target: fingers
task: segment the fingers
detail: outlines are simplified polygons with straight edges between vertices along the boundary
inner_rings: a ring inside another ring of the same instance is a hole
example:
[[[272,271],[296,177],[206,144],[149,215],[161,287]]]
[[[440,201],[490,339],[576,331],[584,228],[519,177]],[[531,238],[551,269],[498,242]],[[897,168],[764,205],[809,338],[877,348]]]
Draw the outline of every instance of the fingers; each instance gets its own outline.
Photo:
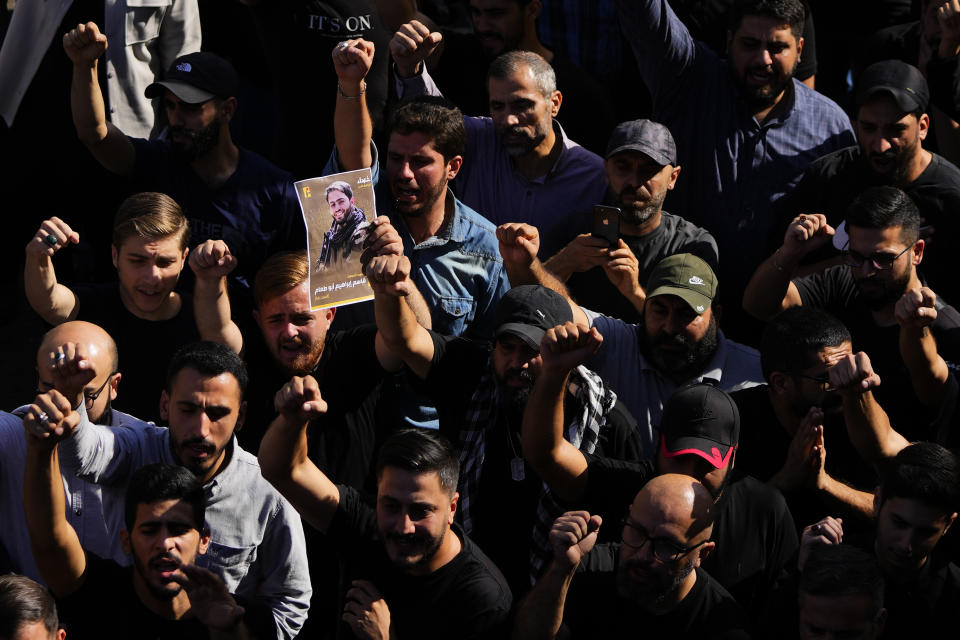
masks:
[[[804,543],[820,542],[828,544],[841,544],[843,537],[842,519],[828,516],[817,523],[808,526],[804,528],[802,536]]]
[[[392,253],[398,255],[403,254],[403,244],[400,235],[385,216],[381,216],[374,220],[364,242],[365,251],[370,251],[370,257]]]
[[[278,412],[294,419],[306,421],[319,416],[327,411],[327,404],[321,396],[318,383],[314,377],[308,375],[303,377],[295,376],[280,389],[275,396],[275,407]]]
[[[590,328],[570,322],[550,329],[545,332],[541,345],[541,352],[548,352],[552,354],[558,354],[577,350],[583,348],[598,349],[602,342],[602,335],[594,328]]]
[[[44,221],[26,248],[30,252],[51,256],[66,245],[79,243],[79,234],[73,230],[67,223],[57,217],[53,217]]]
[[[219,278],[226,275],[236,267],[238,261],[232,254],[227,244],[222,240],[209,239],[197,247],[189,254],[188,263],[197,276],[201,278],[208,276]]]
[[[573,546],[589,534],[595,531],[599,528],[599,522],[595,522],[592,527],[587,523],[592,520],[590,512],[582,511],[572,511],[564,514],[556,519],[550,533],[551,539],[569,546]]]
[[[930,325],[936,320],[938,313],[936,306],[936,294],[926,286],[916,289],[912,289],[905,292],[897,302],[894,311],[895,319],[901,327],[922,328]]]
[[[68,435],[79,420],[72,408],[71,404],[67,398],[57,391],[53,389],[37,396],[24,415],[23,422],[27,435],[38,440],[47,440],[58,441],[61,436]],[[73,414],[77,418],[68,422],[64,419]]]
[[[785,236],[785,243],[789,241],[798,244],[804,243],[812,239],[817,236],[826,237],[834,236],[835,231],[827,222],[826,216],[822,214],[803,214],[796,217],[789,226]]]

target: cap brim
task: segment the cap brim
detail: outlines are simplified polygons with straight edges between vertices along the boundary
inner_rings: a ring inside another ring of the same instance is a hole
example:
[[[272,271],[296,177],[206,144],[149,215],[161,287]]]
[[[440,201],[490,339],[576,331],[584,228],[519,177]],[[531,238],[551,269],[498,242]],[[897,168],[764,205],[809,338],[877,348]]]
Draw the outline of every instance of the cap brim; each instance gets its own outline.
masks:
[[[146,89],[144,93],[147,98],[153,98],[163,96],[164,90],[168,90],[184,102],[190,104],[199,104],[215,98],[215,94],[184,83],[169,81],[161,81],[150,84]]]
[[[708,296],[696,292],[690,289],[665,285],[656,288],[647,295],[647,299],[662,295],[671,295],[679,297],[687,303],[695,313],[699,315],[704,313],[710,308],[712,301]]]
[[[721,469],[726,468],[732,457],[734,445],[724,445],[705,438],[692,437],[681,437],[674,440],[668,449],[665,437],[661,437],[661,452],[664,457],[671,458],[683,455],[696,455],[710,463],[714,468]]]
[[[628,144],[616,148],[610,151],[606,154],[605,159],[608,159],[617,154],[626,151],[633,151],[642,153],[650,158],[655,162],[662,166],[671,165],[675,164],[671,159],[660,153],[638,145]]]
[[[504,334],[509,334],[514,335],[520,338],[532,349],[538,352],[540,351],[540,347],[545,331],[537,327],[528,324],[518,323],[505,323],[496,329],[495,337],[499,337]]]
[[[891,95],[901,110],[908,113],[916,111],[918,109],[926,109],[926,105],[922,104],[921,99],[914,94],[899,87],[884,85],[878,85],[871,88],[862,95],[858,106],[861,106],[878,93],[882,92]]]

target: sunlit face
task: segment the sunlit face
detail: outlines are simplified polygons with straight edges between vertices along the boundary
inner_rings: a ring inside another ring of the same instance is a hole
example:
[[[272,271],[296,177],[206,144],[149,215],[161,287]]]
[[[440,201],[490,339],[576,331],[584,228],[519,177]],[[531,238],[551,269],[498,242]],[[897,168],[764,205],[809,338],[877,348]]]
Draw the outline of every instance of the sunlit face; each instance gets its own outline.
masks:
[[[491,58],[495,58],[501,54],[518,48],[523,36],[525,14],[518,0],[470,0],[470,13],[474,31],[486,55]]]
[[[614,155],[605,162],[606,175],[610,189],[615,199],[615,206],[620,207],[623,220],[630,224],[641,225],[662,209],[663,203],[668,192],[675,184],[681,168],[670,165],[661,165],[645,154],[637,151],[624,151]]]
[[[921,143],[927,136],[929,124],[929,118],[925,113],[919,118],[913,114],[903,112],[891,95],[884,92],[873,97],[859,108],[857,122],[857,135],[863,158],[867,161],[873,171],[884,176],[893,184],[902,184],[907,178],[912,164],[922,152]]]
[[[875,614],[870,598],[864,594],[857,594],[821,596],[801,593],[799,600],[799,627],[801,640],[874,640],[882,634],[886,612],[882,608],[879,615]]]
[[[222,120],[221,110],[213,99],[200,103],[185,103],[167,89],[164,100],[169,126],[168,136],[174,153],[182,159],[189,162],[203,156],[216,147],[219,138]]]
[[[354,199],[345,195],[342,191],[332,190],[327,195],[327,199],[330,209],[332,217],[338,222],[342,222],[345,216],[354,206]]]
[[[747,15],[743,18],[737,31],[732,34],[729,46],[729,66],[741,93],[748,105],[754,108],[764,108],[774,105],[792,80],[803,45],[803,39],[795,37],[788,26],[773,18]]]
[[[792,385],[792,397],[790,401],[790,410],[796,417],[804,418],[812,407],[819,407],[826,413],[839,413],[842,409],[842,399],[836,391],[832,390],[828,391],[829,384],[810,379],[812,377],[819,377],[828,375],[831,368],[839,361],[852,353],[852,344],[847,341],[835,346],[827,346],[817,352],[813,357],[813,364],[797,373],[802,375],[794,375],[790,377]]]
[[[508,154],[515,157],[526,155],[538,147],[547,137],[551,131],[553,118],[559,111],[560,93],[555,91],[551,96],[544,96],[537,85],[536,79],[531,69],[524,65],[506,78],[490,77],[488,81],[490,114],[498,139]]]
[[[144,319],[162,319],[171,304],[171,297],[184,266],[188,250],[181,247],[181,239],[179,235],[172,235],[153,240],[132,236],[124,240],[120,248],[113,247],[113,261],[118,273],[121,297],[126,308],[135,315]]]
[[[404,134],[393,132],[390,137],[387,158],[387,177],[394,200],[394,209],[405,216],[416,217],[435,211],[446,192],[447,183],[455,177],[462,161],[461,156],[456,156],[449,162],[445,161],[442,154],[434,148],[433,140],[423,133],[419,132]]]
[[[644,308],[645,341],[642,345],[645,354],[660,371],[679,378],[687,378],[702,370],[716,351],[718,343],[717,323],[711,308],[707,307],[703,313],[698,314],[681,298],[671,295],[660,295],[647,299]]]
[[[441,485],[439,474],[435,472],[413,473],[389,466],[383,469],[378,482],[377,513],[378,526],[388,557],[395,566],[414,574],[430,573],[429,564],[441,546],[453,520],[459,494],[450,495]]]
[[[319,362],[324,348],[326,335],[335,314],[335,309],[327,309],[319,311],[311,311],[310,306],[308,281],[304,281],[281,295],[266,300],[259,310],[254,311],[254,317],[262,332],[265,343],[278,366],[289,375],[305,375],[311,372]]]
[[[877,270],[868,258],[860,267],[849,267],[863,300],[871,309],[878,310],[897,301],[905,292],[914,272],[915,266],[919,264],[922,258],[924,244],[921,239],[914,243],[912,250],[906,250],[910,245],[901,238],[901,227],[897,226],[884,229],[872,229],[848,225],[849,244],[847,249],[854,255],[862,257],[886,256],[892,258],[898,255],[889,269]]]
[[[187,502],[175,499],[138,504],[133,528],[131,532],[123,531],[121,535],[124,551],[132,555],[135,570],[134,577],[135,584],[145,587],[153,597],[162,600],[172,599],[180,593],[182,587],[171,578],[176,574],[180,574],[179,567],[183,564],[194,565],[197,556],[206,553],[210,537],[204,529],[204,523],[195,523],[193,511]]]
[[[191,471],[204,483],[210,480],[221,468],[226,457],[226,448],[230,444],[235,428],[242,426],[245,408],[239,384],[233,374],[225,373],[214,376],[208,376],[188,366],[181,370],[173,379],[170,391],[164,390],[161,397],[160,415],[169,425],[171,451],[177,462]]]
[[[511,334],[505,334],[496,339],[492,357],[494,371],[501,394],[508,408],[518,413],[522,413],[542,364],[539,352],[531,348],[520,338]]]
[[[913,499],[901,497],[890,497],[884,501],[877,512],[875,550],[880,567],[888,578],[908,578],[917,572],[926,562],[930,554],[956,518],[956,513],[945,513],[943,508],[926,504]]]

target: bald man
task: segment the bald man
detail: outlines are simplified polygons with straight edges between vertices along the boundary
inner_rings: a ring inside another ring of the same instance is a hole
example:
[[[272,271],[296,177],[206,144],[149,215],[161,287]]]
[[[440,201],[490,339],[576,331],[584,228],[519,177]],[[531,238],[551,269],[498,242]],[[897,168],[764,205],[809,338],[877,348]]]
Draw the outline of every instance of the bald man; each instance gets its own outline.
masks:
[[[629,637],[642,633],[645,638],[750,638],[745,629],[745,616],[728,592],[699,566],[715,546],[711,538],[715,507],[711,494],[701,483],[683,474],[664,474],[651,479],[635,497],[616,544],[596,545],[602,522],[600,517],[584,511],[569,511],[556,520],[549,536],[554,553],[552,563],[519,607],[514,637],[555,639],[562,629],[572,638]]]
[[[99,326],[86,322],[72,321],[56,326],[45,335],[37,352],[38,391],[46,392],[53,387],[68,397],[77,397],[82,393],[88,414],[94,422],[113,427],[124,426],[139,430],[148,424],[110,407],[116,398],[121,375],[118,369],[119,358],[116,345],[110,335]],[[21,416],[30,406],[26,404],[10,413],[0,412],[0,534],[0,542],[6,550],[12,566],[5,568],[42,582],[34,560],[24,516],[23,499],[24,462],[26,453],[26,442]],[[88,483],[75,477],[75,470],[63,466],[61,473],[66,494],[66,513],[68,521],[76,531],[84,549],[125,566],[130,564],[130,558],[123,553],[118,534],[123,527],[124,487],[102,486]],[[84,383],[67,379],[58,373],[57,362],[78,352],[82,353],[94,363],[97,375]]]

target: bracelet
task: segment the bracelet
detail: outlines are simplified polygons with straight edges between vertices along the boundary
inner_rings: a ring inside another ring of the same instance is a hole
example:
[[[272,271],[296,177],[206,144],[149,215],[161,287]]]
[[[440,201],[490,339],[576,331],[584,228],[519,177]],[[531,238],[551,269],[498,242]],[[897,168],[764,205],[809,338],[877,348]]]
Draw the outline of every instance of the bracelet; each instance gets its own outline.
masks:
[[[357,100],[361,98],[364,94],[367,86],[365,80],[361,80],[361,86],[360,93],[354,96],[348,95],[344,93],[341,86],[339,81],[337,86],[339,95],[346,100]]]

